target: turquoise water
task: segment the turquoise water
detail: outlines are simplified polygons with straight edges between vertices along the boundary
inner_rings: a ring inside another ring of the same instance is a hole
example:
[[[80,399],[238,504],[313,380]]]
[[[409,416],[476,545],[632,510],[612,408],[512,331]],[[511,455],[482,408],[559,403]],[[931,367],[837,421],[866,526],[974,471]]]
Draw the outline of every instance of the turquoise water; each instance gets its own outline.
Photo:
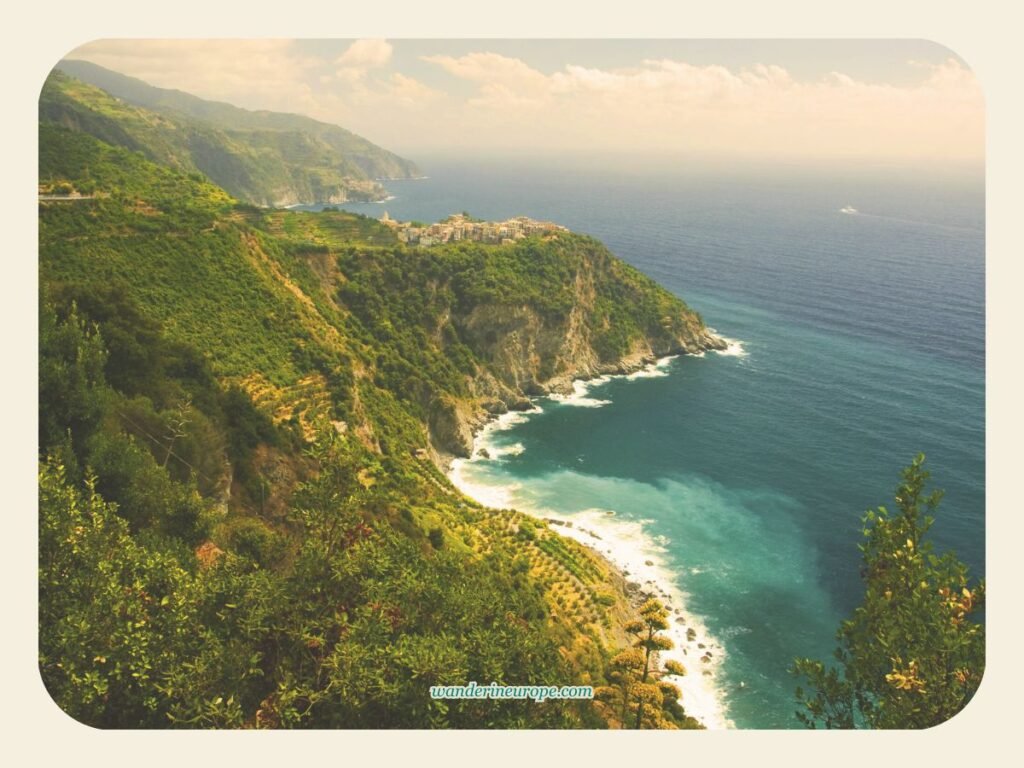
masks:
[[[890,502],[900,468],[924,451],[936,486],[947,490],[933,534],[938,546],[954,548],[978,576],[984,573],[984,204],[981,180],[854,175],[689,175],[682,173],[616,176],[589,169],[425,161],[429,180],[390,183],[394,201],[348,207],[367,214],[432,220],[463,209],[487,219],[523,214],[549,219],[602,238],[612,250],[685,299],[721,334],[741,342],[744,355],[677,358],[662,370],[669,375],[607,381],[588,390],[591,407],[544,399],[539,412],[491,438],[493,444],[516,449],[464,467],[474,484],[505,490],[518,506],[570,515],[593,509],[614,511],[615,519],[643,521],[644,533],[658,543],[687,604],[726,652],[713,680],[735,726],[764,728],[796,727],[790,666],[794,656],[829,657],[837,624],[860,600],[858,534],[864,509]]]

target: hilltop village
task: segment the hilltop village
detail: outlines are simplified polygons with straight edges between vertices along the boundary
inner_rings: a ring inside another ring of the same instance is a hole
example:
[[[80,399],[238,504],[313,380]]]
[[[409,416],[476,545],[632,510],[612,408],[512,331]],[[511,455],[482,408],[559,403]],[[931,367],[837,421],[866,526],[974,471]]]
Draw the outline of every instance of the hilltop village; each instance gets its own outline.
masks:
[[[497,244],[506,244],[532,235],[545,234],[569,231],[566,227],[549,222],[535,220],[521,216],[498,222],[490,222],[473,219],[466,213],[454,214],[440,222],[428,225],[418,222],[401,222],[393,219],[385,212],[379,221],[394,231],[401,242],[423,246],[428,246],[455,241],[466,240]]]

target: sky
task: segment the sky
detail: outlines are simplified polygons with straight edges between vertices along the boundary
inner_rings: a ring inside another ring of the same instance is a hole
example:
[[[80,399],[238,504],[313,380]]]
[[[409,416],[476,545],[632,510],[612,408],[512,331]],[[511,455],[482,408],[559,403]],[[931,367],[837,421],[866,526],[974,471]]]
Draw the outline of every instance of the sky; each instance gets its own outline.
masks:
[[[294,112],[344,126],[378,144],[415,160],[420,155],[538,156],[604,154],[609,156],[690,157],[712,161],[811,163],[867,161],[935,166],[981,165],[984,155],[984,105],[982,92],[967,63],[947,48],[921,40],[284,40],[98,40],[67,54],[149,82],[249,108]]]

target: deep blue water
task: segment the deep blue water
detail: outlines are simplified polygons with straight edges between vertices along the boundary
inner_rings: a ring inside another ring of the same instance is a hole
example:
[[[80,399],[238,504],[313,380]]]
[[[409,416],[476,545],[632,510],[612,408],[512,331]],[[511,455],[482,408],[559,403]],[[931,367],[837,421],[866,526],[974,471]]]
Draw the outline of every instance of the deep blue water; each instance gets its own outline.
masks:
[[[545,401],[541,412],[499,437],[523,445],[523,453],[473,465],[474,481],[497,486],[519,483],[522,503],[566,513],[593,507],[615,510],[620,519],[647,520],[646,532],[668,541],[666,557],[689,596],[688,604],[727,651],[717,678],[731,718],[739,727],[796,727],[789,665],[795,656],[829,657],[838,621],[859,602],[859,519],[866,508],[890,503],[902,467],[923,451],[935,486],[946,490],[932,534],[938,548],[953,548],[979,577],[984,571],[984,203],[982,182],[896,173],[671,173],[622,175],[548,165],[424,161],[430,179],[387,184],[396,198],[384,204],[349,205],[350,210],[402,219],[435,220],[464,209],[488,220],[523,214],[554,221],[601,238],[613,251],[685,299],[721,334],[742,342],[746,357],[677,358],[662,378],[609,381],[590,393],[610,403],[595,409]]]

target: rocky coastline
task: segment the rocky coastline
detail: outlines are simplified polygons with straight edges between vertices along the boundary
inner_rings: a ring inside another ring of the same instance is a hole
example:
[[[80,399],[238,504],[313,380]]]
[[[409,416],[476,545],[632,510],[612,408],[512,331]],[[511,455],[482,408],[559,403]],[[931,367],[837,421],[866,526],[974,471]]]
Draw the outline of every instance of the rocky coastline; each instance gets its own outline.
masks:
[[[572,349],[568,359],[562,358],[559,372],[543,380],[525,374],[530,372],[516,367],[483,372],[473,381],[475,399],[444,398],[436,403],[430,418],[431,457],[442,472],[449,473],[453,460],[472,456],[475,435],[492,420],[509,411],[527,411],[534,407],[533,399],[539,397],[572,394],[574,382],[591,380],[608,375],[630,375],[664,358],[682,355],[700,355],[708,351],[728,349],[727,341],[702,326],[695,333],[669,341],[647,338],[636,341],[629,353],[615,361],[599,362],[597,353],[587,344],[575,343],[570,334],[564,337],[566,347]]]
[[[689,671],[686,676],[672,679],[683,691],[680,701],[688,713],[709,729],[726,729],[735,727],[729,716],[715,675],[725,656],[725,649],[708,631],[701,620],[687,610],[685,595],[679,590],[675,575],[665,562],[657,547],[647,536],[625,535],[612,512],[591,510],[581,514],[568,516],[515,507],[585,547],[604,564],[609,583],[625,602],[626,610],[635,614],[647,599],[654,598],[660,601],[670,612],[670,624],[666,634],[672,641],[673,649],[662,653],[662,658],[679,662]],[[575,394],[574,383],[583,383],[607,376],[627,376],[652,367],[660,361],[681,355],[700,355],[707,351],[724,351],[730,348],[730,342],[705,329],[698,340],[701,346],[675,346],[664,354],[631,354],[569,380],[568,386],[560,380],[544,383],[549,387],[537,396]],[[498,504],[478,493],[482,488],[467,480],[466,462],[492,459],[486,447],[490,423],[499,430],[506,428],[500,422],[501,413],[485,413],[467,422],[466,427],[471,429],[469,456],[438,454],[440,468],[461,492],[482,503],[505,507],[514,503]],[[508,408],[504,413],[538,408],[533,400],[524,397],[525,407]],[[617,644],[628,645],[632,639],[620,630],[614,633]]]

